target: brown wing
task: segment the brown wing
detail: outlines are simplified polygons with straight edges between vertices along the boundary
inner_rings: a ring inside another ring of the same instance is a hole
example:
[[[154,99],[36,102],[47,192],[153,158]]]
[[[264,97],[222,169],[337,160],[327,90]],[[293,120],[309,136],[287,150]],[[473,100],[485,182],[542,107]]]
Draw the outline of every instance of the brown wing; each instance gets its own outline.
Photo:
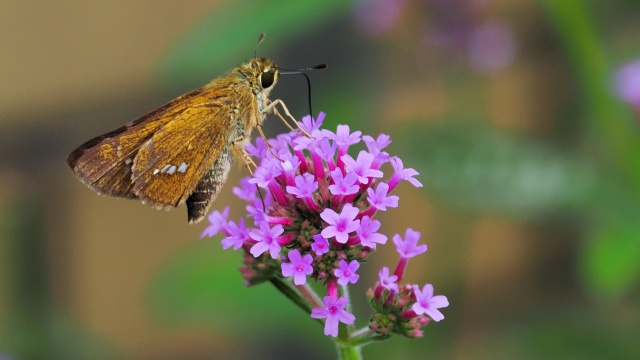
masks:
[[[165,208],[174,207],[184,202],[194,190],[207,171],[212,167],[218,155],[227,144],[234,113],[228,103],[214,102],[189,107],[160,129],[140,147],[133,161],[131,180],[133,184],[133,191],[138,198],[153,205],[158,208]]]
[[[99,193],[105,195],[130,198],[138,198],[133,191],[133,185],[131,181],[131,168],[133,160],[139,148],[157,131],[187,109],[197,104],[208,101],[206,94],[206,86],[181,96],[159,108],[131,122],[105,134],[96,137],[84,143],[71,153],[67,159],[67,163],[81,181]]]

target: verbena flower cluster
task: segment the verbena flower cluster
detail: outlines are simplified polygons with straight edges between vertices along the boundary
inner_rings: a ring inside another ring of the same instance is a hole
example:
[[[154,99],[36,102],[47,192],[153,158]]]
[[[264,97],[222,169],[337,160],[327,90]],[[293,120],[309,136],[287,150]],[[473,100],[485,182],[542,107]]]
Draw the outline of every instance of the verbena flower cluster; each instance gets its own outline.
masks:
[[[234,194],[247,202],[247,217],[236,221],[228,220],[229,208],[211,213],[209,217],[210,224],[203,233],[203,237],[223,233],[222,248],[244,249],[244,264],[241,271],[247,285],[252,285],[276,278],[290,278],[298,288],[306,287],[309,278],[324,282],[327,292],[322,301],[311,302],[311,318],[325,319],[325,335],[337,336],[340,322],[351,325],[356,318],[349,312],[348,299],[340,287],[358,282],[360,266],[379,245],[384,245],[388,239],[380,230],[382,223],[375,218],[378,213],[398,206],[399,197],[390,193],[403,181],[417,187],[423,186],[415,177],[418,173],[413,168],[405,168],[399,157],[391,156],[384,150],[391,142],[389,136],[382,134],[375,138],[362,135],[360,131],[351,132],[348,125],[339,125],[335,132],[320,128],[326,115],[321,112],[316,120],[309,116],[303,118],[301,125],[312,137],[291,132],[265,142],[259,137],[254,145],[247,145],[247,152],[259,161],[252,177],[242,179],[240,187],[234,188]],[[378,282],[368,292],[369,301],[375,311],[369,323],[369,330],[378,337],[386,337],[394,333],[410,337],[422,337],[421,327],[431,319],[439,321],[445,318],[438,309],[449,305],[446,296],[434,296],[432,285],[428,284],[421,288],[416,285],[400,285],[408,259],[427,251],[427,245],[418,245],[420,233],[407,228],[405,236],[395,235],[393,240],[400,259],[392,275],[387,267],[380,269]],[[393,173],[387,178],[381,169],[387,163],[391,165]],[[353,155],[348,152],[363,142],[360,151]]]

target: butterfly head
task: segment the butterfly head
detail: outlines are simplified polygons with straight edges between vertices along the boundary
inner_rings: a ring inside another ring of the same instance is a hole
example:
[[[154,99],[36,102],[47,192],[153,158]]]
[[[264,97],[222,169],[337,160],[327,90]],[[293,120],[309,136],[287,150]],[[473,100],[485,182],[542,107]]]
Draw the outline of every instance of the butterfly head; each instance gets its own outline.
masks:
[[[272,60],[260,57],[254,57],[245,66],[242,72],[247,78],[258,92],[265,92],[269,93],[278,81],[279,73],[276,63]]]

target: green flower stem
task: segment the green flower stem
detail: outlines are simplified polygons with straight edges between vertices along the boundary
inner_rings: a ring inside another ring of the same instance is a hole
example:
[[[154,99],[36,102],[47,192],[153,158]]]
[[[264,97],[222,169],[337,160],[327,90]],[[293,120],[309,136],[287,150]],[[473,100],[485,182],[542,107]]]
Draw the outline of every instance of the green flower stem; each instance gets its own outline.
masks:
[[[354,346],[349,343],[336,342],[338,350],[338,360],[361,360],[362,356],[361,351],[359,346]]]

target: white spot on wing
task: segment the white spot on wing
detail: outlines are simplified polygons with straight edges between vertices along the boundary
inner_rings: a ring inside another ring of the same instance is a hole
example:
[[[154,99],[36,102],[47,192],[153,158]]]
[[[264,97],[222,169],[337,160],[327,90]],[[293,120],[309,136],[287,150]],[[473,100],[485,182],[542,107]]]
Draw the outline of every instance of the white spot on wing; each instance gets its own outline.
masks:
[[[160,172],[162,173],[166,173],[169,169],[171,166],[172,165],[168,164],[164,166]]]
[[[169,174],[174,174],[176,170],[176,166],[172,165],[167,172]]]
[[[178,169],[176,170],[181,173],[185,173],[188,166],[185,162],[182,162],[182,163]]]
[[[153,173],[153,175],[155,175],[159,173],[160,171],[160,170],[156,168]]]

